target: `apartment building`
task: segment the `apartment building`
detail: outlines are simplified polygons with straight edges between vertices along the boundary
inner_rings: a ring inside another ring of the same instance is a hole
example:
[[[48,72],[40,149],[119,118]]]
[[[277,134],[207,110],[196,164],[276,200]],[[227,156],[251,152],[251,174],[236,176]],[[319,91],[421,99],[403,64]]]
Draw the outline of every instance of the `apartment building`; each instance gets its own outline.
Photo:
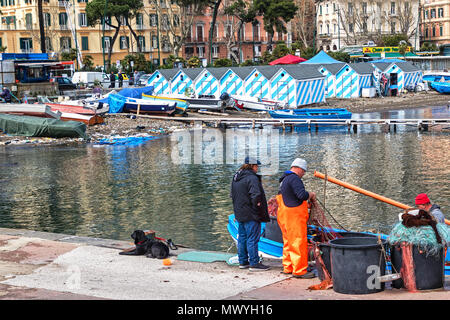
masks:
[[[266,51],[269,38],[268,34],[264,29],[263,17],[257,17],[255,24],[249,23],[243,24],[241,31],[241,39],[239,42],[239,22],[236,17],[224,14],[224,4],[222,3],[216,22],[213,34],[212,60],[227,58],[233,60],[237,63],[261,58],[262,53]],[[189,30],[183,46],[183,57],[186,59],[196,56],[207,61],[209,58],[209,36],[212,18],[212,10],[208,8],[200,15],[195,15],[192,20],[192,24],[188,26]],[[288,34],[276,33],[272,40],[274,44],[278,41],[282,41],[288,44],[292,43],[292,36],[290,30],[290,24],[288,24]]]
[[[406,34],[410,42],[414,48],[418,49],[420,41],[420,33],[418,29],[419,23],[419,0],[407,1],[401,0],[391,1],[349,0],[345,1],[339,0],[322,0],[316,2],[317,47],[327,51],[338,51],[345,47],[354,46],[360,46],[370,43],[379,43],[383,35],[400,34],[398,33]]]
[[[102,66],[104,62],[104,53],[108,54],[109,44],[113,35],[113,28],[106,26],[104,32],[101,24],[90,28],[87,23],[86,10],[87,0],[70,0],[70,8],[66,9],[64,1],[54,0],[43,0],[43,5],[45,32],[45,37],[47,52],[56,54],[78,47],[82,55],[89,55],[93,57],[94,65]],[[173,4],[168,0],[161,0],[157,7],[148,0],[144,0],[144,8],[131,23],[137,35],[137,41],[126,26],[122,26],[117,39],[112,49],[111,62],[113,63],[124,58],[127,54],[140,52],[144,53],[147,59],[157,65],[163,64],[169,55],[173,53],[173,41],[179,32],[179,28],[176,24],[179,12],[179,7]],[[0,46],[6,46],[6,52],[14,53],[25,52],[40,52],[40,39],[37,0],[0,0],[1,19],[0,30]],[[73,33],[75,33],[77,42],[74,41]]]
[[[450,1],[446,0],[430,0],[422,2],[421,15],[421,42],[430,42],[437,45],[450,44]]]

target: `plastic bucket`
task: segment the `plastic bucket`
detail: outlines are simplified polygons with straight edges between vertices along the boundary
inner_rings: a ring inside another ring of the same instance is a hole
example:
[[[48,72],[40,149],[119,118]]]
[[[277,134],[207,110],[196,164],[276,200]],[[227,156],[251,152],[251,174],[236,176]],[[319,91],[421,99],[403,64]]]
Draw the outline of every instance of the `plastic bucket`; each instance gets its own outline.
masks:
[[[281,230],[277,221],[277,218],[275,217],[270,216],[270,221],[266,223],[265,224],[265,228],[262,236],[270,240],[283,243],[282,231]]]
[[[381,247],[385,245],[386,240],[379,240],[375,237],[350,237],[346,238],[335,239],[330,241],[331,253],[331,270],[333,282],[333,291],[346,294],[368,294],[380,292],[384,290],[384,283],[379,281],[377,277],[385,275],[386,262]]]
[[[319,248],[321,252],[321,256],[323,261],[326,268],[330,273],[331,275],[331,269],[330,252],[331,250],[329,242],[327,243],[323,243],[319,244]],[[344,238],[359,237],[372,237],[376,238],[378,236],[371,234],[355,232],[341,232],[338,234]],[[326,278],[322,270],[322,268],[318,267],[317,262],[316,260],[316,267],[318,274],[319,279],[322,281]]]
[[[444,286],[445,276],[445,269],[444,248],[436,255],[432,255],[422,251],[414,244],[412,251],[414,267],[414,272],[416,283],[416,288],[419,290],[428,290],[441,288]],[[400,272],[402,265],[402,249],[399,245],[390,247],[391,255],[391,263],[394,271]],[[392,286],[397,289],[404,288],[404,284],[403,279],[400,279],[393,281]]]

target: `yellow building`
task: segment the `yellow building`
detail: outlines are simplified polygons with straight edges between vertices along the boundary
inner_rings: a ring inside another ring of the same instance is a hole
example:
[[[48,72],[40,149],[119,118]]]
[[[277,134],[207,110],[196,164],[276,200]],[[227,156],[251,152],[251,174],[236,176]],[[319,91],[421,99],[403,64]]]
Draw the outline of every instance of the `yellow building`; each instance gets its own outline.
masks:
[[[69,2],[70,8],[66,9],[64,1],[52,0],[43,0],[43,9],[47,52],[56,54],[78,47],[81,52],[82,56],[88,55],[93,56],[94,66],[104,66],[104,50],[106,60],[109,47],[108,42],[112,38],[115,29],[106,26],[104,31],[105,41],[105,50],[102,45],[103,29],[101,24],[94,27],[88,27],[85,8],[88,0],[73,0]],[[144,1],[144,7],[141,12],[131,23],[141,45],[141,51],[147,59],[157,65],[164,64],[168,56],[173,53],[173,42],[179,32],[179,7],[170,3],[170,0],[159,0],[157,7],[150,5],[150,1]],[[7,47],[5,52],[16,53],[41,52],[37,0],[0,0],[1,19],[0,30],[0,46]],[[129,54],[138,52],[137,42],[127,27],[122,26],[112,50],[111,63],[114,64]],[[77,35],[77,43],[75,43],[73,34]]]

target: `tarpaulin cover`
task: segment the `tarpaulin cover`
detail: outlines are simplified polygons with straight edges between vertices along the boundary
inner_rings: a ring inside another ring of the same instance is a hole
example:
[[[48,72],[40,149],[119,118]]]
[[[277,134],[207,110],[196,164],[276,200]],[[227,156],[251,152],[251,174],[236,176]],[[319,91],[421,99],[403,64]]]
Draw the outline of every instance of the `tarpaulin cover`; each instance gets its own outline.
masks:
[[[143,93],[149,95],[151,95],[153,92],[154,87],[152,86],[146,86],[148,87],[136,88],[125,88],[118,92],[118,94],[125,97],[141,99]]]
[[[107,138],[99,140],[100,141],[96,144],[103,145],[119,145],[132,146],[136,146],[144,143],[147,141],[156,139],[158,138],[154,136],[136,137],[130,136],[132,137],[115,137]]]
[[[117,94],[110,94],[107,99],[107,102],[109,106],[109,113],[121,113],[126,102],[127,102],[127,98]]]
[[[84,139],[88,137],[86,134],[86,124],[76,121],[64,121],[55,119],[30,116],[0,114],[0,130],[7,134],[17,136],[40,137],[49,137],[56,138],[71,137],[76,138],[80,137]]]

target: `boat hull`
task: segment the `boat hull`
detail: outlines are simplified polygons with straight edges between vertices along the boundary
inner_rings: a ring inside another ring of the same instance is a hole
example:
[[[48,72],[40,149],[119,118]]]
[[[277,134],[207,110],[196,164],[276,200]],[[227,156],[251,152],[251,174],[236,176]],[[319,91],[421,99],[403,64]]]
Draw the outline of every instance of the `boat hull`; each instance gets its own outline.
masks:
[[[145,102],[141,103],[137,102],[126,102],[123,107],[124,112],[139,113],[149,114],[164,115],[172,115],[175,111],[175,104],[164,103],[160,104],[146,104]]]
[[[351,119],[352,113],[342,108],[336,108],[334,109],[296,109],[288,110],[290,109],[268,111],[272,118],[291,119],[299,119],[304,120],[310,119],[323,120],[346,119]]]
[[[272,240],[261,236],[258,244],[259,254],[264,257],[275,259],[282,259],[283,251],[283,243]],[[238,233],[238,223],[235,219],[235,214],[228,215],[228,220],[227,229],[229,233],[233,240],[237,243]],[[447,248],[445,264],[445,275],[450,275],[450,248]],[[380,236],[381,239],[386,239],[389,237],[384,234],[376,234],[367,232],[367,234],[375,236]],[[263,234],[265,229],[266,223],[261,223],[261,234]],[[340,233],[346,232],[348,231],[337,229],[332,229],[333,232]],[[308,235],[308,239],[312,239],[312,236]],[[310,228],[316,228],[313,226],[307,226]]]
[[[430,82],[430,86],[437,91],[437,92],[446,94],[450,94],[450,82]]]
[[[173,98],[167,97],[154,96],[145,94],[142,94],[142,98],[146,100],[155,101],[160,101],[164,102],[171,101],[176,102],[176,109],[175,113],[185,113],[189,107],[190,105],[187,101],[180,99]]]

